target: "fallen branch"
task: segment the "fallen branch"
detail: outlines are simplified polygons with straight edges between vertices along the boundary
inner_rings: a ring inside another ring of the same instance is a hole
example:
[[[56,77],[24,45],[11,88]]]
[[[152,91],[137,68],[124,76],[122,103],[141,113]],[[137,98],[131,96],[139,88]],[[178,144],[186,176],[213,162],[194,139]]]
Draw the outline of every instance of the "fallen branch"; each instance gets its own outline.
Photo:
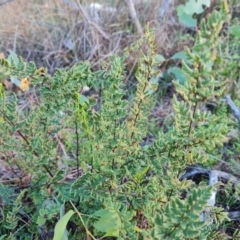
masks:
[[[182,176],[180,178],[181,182],[184,179],[190,179],[194,178],[195,175],[199,174],[205,176],[209,178],[211,175],[211,174],[215,176],[219,179],[222,179],[226,181],[229,181],[235,184],[239,183],[239,179],[232,175],[228,173],[221,171],[217,170],[213,170],[205,169],[198,165],[191,165],[186,168],[186,173]]]
[[[219,180],[222,179],[226,181],[229,181],[235,184],[236,184],[240,181],[236,177],[232,175],[222,171],[216,170],[211,170],[205,169],[200,166],[197,165],[187,166],[186,173],[180,178],[181,182],[184,179],[192,179],[198,174],[202,175],[209,178],[209,186],[213,186],[218,183]],[[216,202],[216,197],[217,191],[214,187],[211,194],[211,196],[208,201],[208,206],[205,211],[206,212],[201,213],[200,217],[201,221],[206,221],[207,217],[206,216],[211,210],[210,208],[214,206]],[[240,212],[230,212],[228,215],[231,220],[235,220],[240,218]],[[214,219],[210,217],[208,224],[212,224]]]
[[[233,114],[237,119],[240,124],[240,111],[239,109],[234,103],[229,95],[228,94],[225,98],[225,99],[227,103],[230,107],[233,112]]]

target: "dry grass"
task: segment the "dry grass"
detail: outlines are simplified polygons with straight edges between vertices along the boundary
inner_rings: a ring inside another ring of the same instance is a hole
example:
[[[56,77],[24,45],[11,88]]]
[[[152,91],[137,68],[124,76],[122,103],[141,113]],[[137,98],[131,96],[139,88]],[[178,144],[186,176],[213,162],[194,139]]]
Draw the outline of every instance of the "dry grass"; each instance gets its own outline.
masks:
[[[121,53],[121,51],[139,38],[142,34],[136,26],[136,19],[131,19],[132,15],[127,1],[119,0],[108,0],[96,1],[104,6],[103,10],[91,9],[90,5],[94,1],[86,0],[55,0],[51,1],[45,0],[15,0],[0,6],[0,14],[1,18],[0,25],[0,52],[6,52],[11,50],[24,57],[27,61],[32,60],[36,62],[38,66],[44,66],[48,68],[50,73],[54,72],[56,68],[70,66],[75,63],[82,60],[88,60],[92,62],[94,68],[98,69],[101,65],[101,61],[105,60],[115,52]],[[134,5],[141,28],[144,29],[147,23],[156,30],[156,41],[159,47],[159,52],[168,56],[179,49],[179,45],[178,34],[181,29],[174,20],[176,5],[179,5],[179,0],[161,0],[134,0]],[[132,56],[129,60],[129,65],[132,66],[136,61],[136,56]]]

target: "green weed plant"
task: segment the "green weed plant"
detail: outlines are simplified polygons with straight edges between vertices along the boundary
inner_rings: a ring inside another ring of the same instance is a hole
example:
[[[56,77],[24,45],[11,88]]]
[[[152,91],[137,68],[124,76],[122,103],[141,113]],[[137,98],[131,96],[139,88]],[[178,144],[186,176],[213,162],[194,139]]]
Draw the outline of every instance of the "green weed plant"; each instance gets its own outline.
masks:
[[[202,106],[214,97],[218,99],[224,95],[226,82],[219,68],[223,60],[218,56],[219,36],[224,23],[229,20],[227,5],[223,2],[221,9],[212,13],[207,20],[203,20],[197,33],[194,47],[185,49],[187,61],[182,61],[182,68],[185,78],[184,82],[174,81],[177,94],[173,97],[174,115],[174,122],[166,133],[159,128],[157,137],[152,145],[146,145],[143,140],[146,136],[149,123],[148,117],[154,105],[157,85],[155,79],[159,71],[153,32],[147,30],[145,37],[125,51],[124,56],[112,56],[111,65],[103,64],[102,71],[92,72],[89,62],[79,62],[70,69],[58,69],[52,77],[42,69],[37,69],[33,62],[25,63],[20,57],[17,61],[0,59],[0,72],[23,79],[27,77],[31,78],[31,85],[39,88],[41,98],[39,104],[31,111],[23,115],[18,112],[18,97],[7,98],[2,87],[0,98],[0,152],[10,166],[17,166],[18,172],[29,174],[32,178],[26,184],[21,176],[16,172],[17,184],[0,184],[1,209],[0,231],[1,239],[158,239],[219,239],[222,233],[216,231],[227,219],[226,214],[218,215],[218,221],[209,225],[200,219],[200,214],[205,210],[213,188],[205,184],[197,186],[190,180],[178,180],[187,165],[207,163],[217,154],[217,148],[222,146],[228,129],[228,122],[225,107],[214,113],[207,110]],[[138,83],[135,97],[133,101],[128,100],[124,81],[125,75],[124,61],[131,52],[138,51],[144,46],[147,51],[142,51],[136,74]],[[100,101],[96,101],[92,95],[86,96],[80,93],[84,86],[99,90],[101,94]],[[77,177],[71,180],[66,179],[69,169],[73,167],[77,169]],[[57,135],[64,144],[69,159],[59,150]],[[63,162],[65,167],[60,167]]]

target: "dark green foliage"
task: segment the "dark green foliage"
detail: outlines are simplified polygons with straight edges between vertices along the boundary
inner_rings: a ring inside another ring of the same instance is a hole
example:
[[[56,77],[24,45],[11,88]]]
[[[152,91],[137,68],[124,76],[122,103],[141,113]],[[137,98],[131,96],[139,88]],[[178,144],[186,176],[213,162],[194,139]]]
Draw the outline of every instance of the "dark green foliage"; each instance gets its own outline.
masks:
[[[69,239],[84,239],[88,236],[98,239],[103,236],[121,239],[211,239],[217,238],[218,234],[215,230],[224,221],[224,216],[210,226],[200,220],[200,214],[205,210],[212,191],[212,187],[197,187],[190,181],[178,181],[187,165],[207,162],[217,155],[217,147],[221,146],[228,129],[228,124],[225,109],[220,106],[215,114],[204,108],[206,101],[214,97],[218,98],[222,96],[225,90],[225,81],[221,71],[217,71],[220,63],[217,51],[219,35],[224,22],[228,20],[228,12],[224,4],[219,12],[213,12],[208,21],[203,21],[193,49],[186,49],[187,61],[181,64],[185,79],[184,83],[174,82],[178,96],[174,96],[173,103],[175,113],[173,126],[165,133],[160,129],[157,137],[152,145],[145,145],[143,138],[146,137],[149,122],[148,117],[154,105],[156,85],[152,79],[158,75],[153,33],[148,31],[143,39],[130,48],[123,57],[113,56],[110,66],[103,66],[102,71],[92,72],[89,63],[85,62],[77,64],[70,69],[59,69],[52,77],[31,63],[25,64],[21,58],[14,62],[0,59],[1,72],[12,76],[31,77],[33,86],[39,87],[41,97],[39,105],[23,116],[19,114],[17,97],[7,98],[1,88],[0,109],[0,152],[10,166],[16,166],[25,176],[29,173],[30,179],[25,182],[22,176],[17,174],[17,184],[7,187],[0,184],[1,195],[6,192],[1,198],[1,210],[3,218],[0,228],[0,235],[6,234],[7,239],[39,239],[41,234],[51,232],[64,211],[67,212],[75,206],[77,211],[71,219],[77,227],[69,230]],[[136,74],[138,83],[134,100],[130,102],[126,97],[124,63],[127,54],[142,48],[143,43],[147,43],[147,52],[142,54]],[[100,101],[96,103],[94,96],[86,97],[79,93],[85,85],[102,93]],[[78,176],[71,181],[66,179],[70,167],[76,167]],[[65,145],[66,152],[59,150],[59,137]],[[183,191],[187,193],[186,199],[181,199]],[[217,213],[222,209],[215,208]]]

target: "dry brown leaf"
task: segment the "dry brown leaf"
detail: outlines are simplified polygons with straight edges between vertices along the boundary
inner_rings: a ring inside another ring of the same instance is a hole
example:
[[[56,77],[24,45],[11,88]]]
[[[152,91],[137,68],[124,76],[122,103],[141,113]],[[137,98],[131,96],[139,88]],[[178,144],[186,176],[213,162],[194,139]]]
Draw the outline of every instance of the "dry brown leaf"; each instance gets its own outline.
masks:
[[[0,59],[5,59],[5,56],[3,52],[0,52]]]

